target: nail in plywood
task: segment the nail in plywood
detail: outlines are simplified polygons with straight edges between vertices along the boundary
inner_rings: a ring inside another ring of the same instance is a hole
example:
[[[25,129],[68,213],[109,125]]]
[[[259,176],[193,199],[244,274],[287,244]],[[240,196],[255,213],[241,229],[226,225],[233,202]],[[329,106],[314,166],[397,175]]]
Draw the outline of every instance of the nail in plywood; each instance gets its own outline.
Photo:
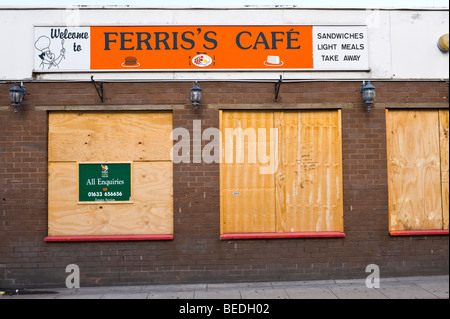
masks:
[[[439,137],[439,122],[438,111],[419,111],[387,110],[387,131],[388,165],[389,203],[390,230],[413,230],[442,229],[442,215]]]
[[[449,110],[439,110],[440,132],[440,146],[441,166],[442,200],[443,222],[443,229],[449,230]]]

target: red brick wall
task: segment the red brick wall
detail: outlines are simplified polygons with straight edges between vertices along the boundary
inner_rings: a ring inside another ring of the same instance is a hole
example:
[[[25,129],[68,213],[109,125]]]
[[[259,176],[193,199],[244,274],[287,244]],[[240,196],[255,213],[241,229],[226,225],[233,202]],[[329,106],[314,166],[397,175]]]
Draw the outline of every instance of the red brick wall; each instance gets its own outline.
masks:
[[[425,104],[448,105],[448,84],[444,82],[374,82],[377,94],[376,102],[371,113],[367,113],[359,92],[360,82],[324,82],[282,83],[278,103],[274,103],[274,83],[212,82],[199,83],[203,90],[203,103],[196,112],[189,103],[189,90],[193,83],[104,83],[105,103],[101,104],[92,83],[25,83],[27,96],[18,114],[14,114],[7,97],[10,84],[0,85],[0,287],[64,286],[66,276],[65,269],[68,264],[77,264],[80,268],[81,286],[168,283],[297,280],[356,278],[366,278],[365,267],[372,263],[380,265],[381,277],[444,274],[449,274],[449,247],[448,236],[419,236],[391,237],[388,233],[388,209],[385,110],[386,105],[405,103],[421,107]],[[295,104],[319,106],[324,104],[342,106],[343,148],[344,227],[347,238],[247,240],[221,241],[219,207],[219,164],[174,164],[174,240],[161,242],[77,242],[44,243],[44,239],[47,235],[47,112],[44,108],[81,105],[106,108],[121,105],[173,105],[173,126],[189,128],[192,137],[192,120],[202,120],[202,129],[219,126],[219,105],[237,108],[251,104],[265,108]]]

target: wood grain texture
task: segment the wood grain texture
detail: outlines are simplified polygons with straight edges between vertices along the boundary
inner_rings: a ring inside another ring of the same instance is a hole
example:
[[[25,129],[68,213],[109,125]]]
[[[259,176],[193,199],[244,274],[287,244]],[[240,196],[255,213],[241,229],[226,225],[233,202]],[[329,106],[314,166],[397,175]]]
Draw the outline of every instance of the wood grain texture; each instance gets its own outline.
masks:
[[[119,112],[86,112],[82,113],[66,112],[49,113],[48,214],[48,236],[84,236],[173,234],[173,166],[170,156],[172,142],[170,135],[172,128],[172,113],[140,112],[131,113]],[[78,202],[78,162],[132,162],[132,197],[130,203],[98,203],[82,204]]]
[[[269,165],[265,161],[260,162],[257,153],[257,148],[264,146],[268,155],[270,148],[270,134],[258,136],[258,128],[264,129],[273,127],[273,112],[223,112],[222,123],[222,136],[223,153],[221,166],[222,204],[222,229],[223,233],[244,232],[275,232],[275,191],[273,174],[262,174],[260,169]],[[240,128],[242,132],[238,133]]]
[[[172,130],[172,114],[165,112],[137,112],[133,113],[115,112],[86,112],[82,113],[66,112],[51,112],[49,116],[49,148],[48,153],[49,161],[77,161],[81,162],[96,161],[135,161],[158,160],[170,160],[170,152],[172,145],[170,134]]]
[[[277,196],[277,224],[279,232],[312,232],[343,231],[342,163],[342,143],[340,121],[340,111],[318,111],[314,112],[284,112],[279,115],[283,117],[283,121],[275,121],[279,131],[279,140],[280,146],[278,170],[276,174]]]
[[[163,234],[173,234],[173,217],[172,162],[138,162],[133,164],[133,202],[121,204],[102,203],[98,204],[78,204],[77,175],[77,163],[49,163],[49,183],[48,236],[112,235]]]
[[[343,232],[342,160],[342,143],[340,110],[311,112],[307,111],[245,112],[221,111],[221,129],[224,134],[221,170],[221,233],[253,233],[318,232]],[[261,129],[265,132],[265,138],[259,134],[247,132],[248,139],[257,141],[253,147],[251,143],[244,143],[241,159],[236,154],[237,139],[227,139],[226,128],[247,130],[253,128],[255,132]],[[272,171],[266,170],[266,174],[261,174],[261,168],[270,160],[273,164]],[[265,155],[271,155],[261,163],[260,150],[262,146]],[[252,152],[259,155],[252,158]]]
[[[449,230],[449,110],[439,110],[440,134],[440,145],[441,167],[441,183],[442,200],[443,222],[443,229]]]
[[[438,111],[412,110],[408,111],[398,110],[387,110],[388,177],[389,193],[390,230],[417,230],[442,229],[441,175],[440,170],[439,120]]]

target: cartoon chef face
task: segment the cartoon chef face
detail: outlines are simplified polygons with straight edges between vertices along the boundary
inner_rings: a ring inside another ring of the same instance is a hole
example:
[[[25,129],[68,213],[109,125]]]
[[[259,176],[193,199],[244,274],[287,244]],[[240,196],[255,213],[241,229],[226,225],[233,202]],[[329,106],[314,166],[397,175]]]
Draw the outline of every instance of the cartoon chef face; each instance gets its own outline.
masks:
[[[51,61],[55,58],[55,54],[50,51],[51,50],[47,50],[45,51],[40,55],[38,56],[42,57],[40,58],[44,60],[46,59],[50,61]]]

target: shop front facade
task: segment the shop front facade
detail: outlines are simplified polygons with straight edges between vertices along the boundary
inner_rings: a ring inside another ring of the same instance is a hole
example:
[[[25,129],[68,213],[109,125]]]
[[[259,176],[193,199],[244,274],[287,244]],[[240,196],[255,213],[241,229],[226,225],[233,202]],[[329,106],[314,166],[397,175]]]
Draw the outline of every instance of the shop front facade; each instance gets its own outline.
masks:
[[[6,30],[22,32],[19,40],[12,32],[1,32],[0,39],[12,49],[1,52],[0,73],[0,287],[65,286],[69,265],[78,266],[81,286],[221,282],[308,280],[366,278],[368,265],[378,266],[382,277],[448,274],[448,10],[322,10],[291,8],[174,9],[105,7],[69,8],[0,8]],[[23,100],[13,106],[9,97],[13,87],[26,89]],[[375,92],[374,101],[363,100],[363,90],[370,82]],[[197,89],[201,89],[201,101],[192,100]]]

